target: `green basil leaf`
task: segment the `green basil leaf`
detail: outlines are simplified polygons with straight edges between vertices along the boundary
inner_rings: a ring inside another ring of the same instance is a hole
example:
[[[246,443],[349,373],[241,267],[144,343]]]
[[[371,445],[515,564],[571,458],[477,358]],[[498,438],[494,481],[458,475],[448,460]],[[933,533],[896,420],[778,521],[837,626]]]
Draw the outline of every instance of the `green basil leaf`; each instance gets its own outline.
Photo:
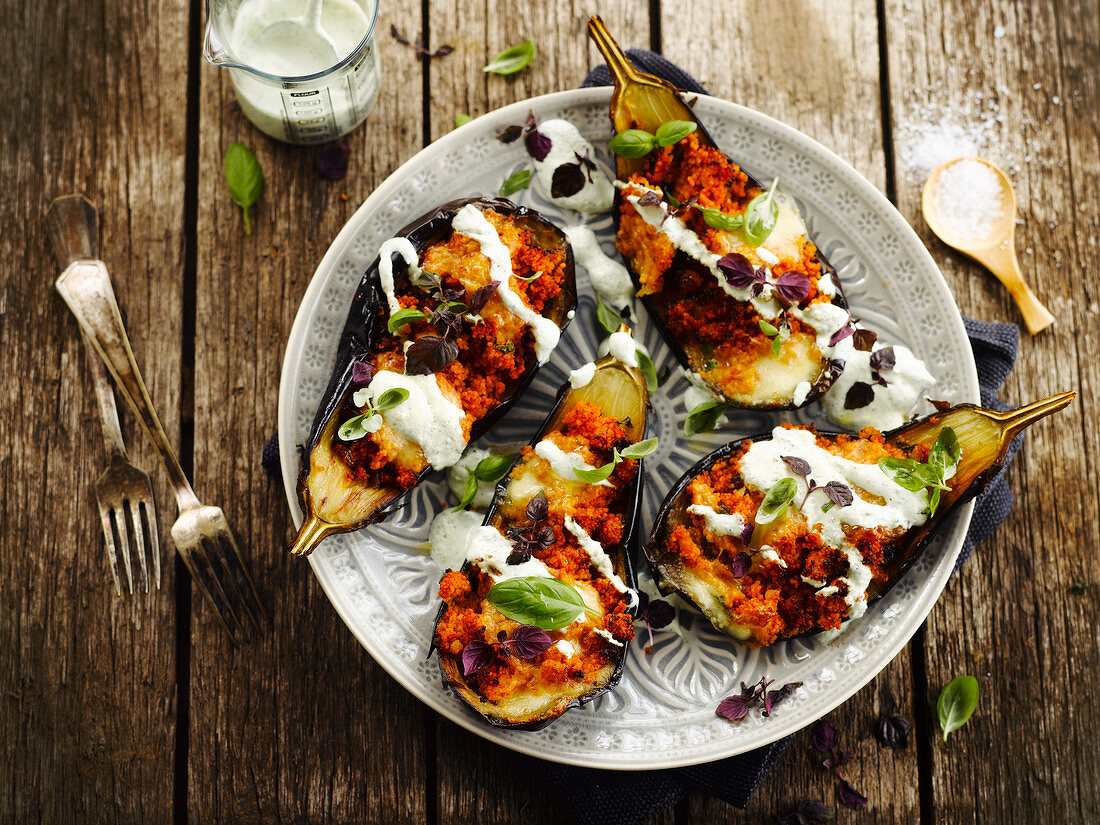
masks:
[[[681,204],[679,200],[673,196],[666,185],[662,185],[663,199],[674,208],[678,208]]]
[[[495,584],[487,595],[487,601],[509,619],[545,630],[559,630],[569,625],[582,613],[588,610],[580,594],[575,587],[553,578],[539,577],[520,577],[501,581]]]
[[[755,246],[759,246],[768,236],[774,228],[778,220],[779,208],[775,200],[775,193],[779,178],[775,178],[767,190],[754,198],[747,206],[743,217],[743,228],[746,239]]]
[[[770,337],[778,336],[779,332],[778,328],[761,318],[758,322],[760,330]]]
[[[757,512],[755,520],[757,524],[768,524],[783,515],[794,498],[797,491],[797,484],[793,478],[783,478],[771,487],[767,492]]]
[[[619,313],[616,309],[597,298],[597,320],[603,328],[609,335],[617,332],[622,324],[622,320]]]
[[[224,170],[227,187],[233,201],[242,209],[246,235],[251,235],[249,209],[257,200],[262,193],[264,186],[264,181],[261,167],[254,153],[243,144],[233,143],[228,148],[224,161]]]
[[[684,432],[686,436],[691,437],[699,433],[711,431],[716,427],[719,420],[726,410],[726,405],[719,401],[712,401],[703,403],[693,408],[689,413],[684,425]]]
[[[957,465],[961,457],[961,448],[955,431],[950,427],[944,427],[940,432],[929,454],[928,463],[940,467],[945,471]]]
[[[408,399],[410,393],[407,389],[400,387],[396,387],[385,391],[378,396],[375,400],[373,405],[375,412],[383,412],[395,408]]]
[[[622,458],[637,459],[643,458],[653,453],[658,448],[658,437],[653,437],[628,446],[620,454]]]
[[[739,215],[730,215],[712,207],[696,207],[701,211],[705,223],[712,228],[731,232],[741,228],[744,222],[744,218]]]
[[[532,61],[536,51],[536,46],[533,40],[529,39],[522,43],[508,48],[496,55],[492,61],[483,68],[483,72],[489,72],[503,76],[514,74],[526,68]]]
[[[396,333],[398,329],[410,323],[421,320],[426,319],[428,315],[414,308],[406,307],[391,315],[387,322],[387,329],[391,334]]]
[[[513,277],[524,281],[530,283],[542,276],[545,273],[541,270],[537,270],[533,275],[529,276],[524,276],[517,274],[513,272]]]
[[[338,437],[344,441],[353,441],[361,439],[368,434],[376,431],[382,425],[382,418],[371,410],[363,414],[352,417],[342,424],[338,431]]]
[[[456,128],[464,125],[472,121],[473,119],[470,115],[463,113],[457,113],[454,120]]]
[[[963,675],[952,680],[941,692],[937,701],[937,715],[945,742],[950,733],[960,728],[969,720],[977,705],[979,698],[979,684],[973,676]]]
[[[490,482],[495,482],[504,476],[513,462],[513,457],[506,455],[490,455],[477,464],[472,475],[479,481]]]
[[[530,184],[531,173],[530,170],[525,168],[514,173],[506,179],[500,187],[499,194],[502,197],[507,197],[517,192],[528,188]]]
[[[939,504],[941,496],[941,488],[935,488],[930,497],[928,511],[930,517],[935,514]]]
[[[661,124],[656,131],[655,136],[657,143],[660,147],[666,147],[674,144],[696,131],[697,127],[696,123],[689,121],[672,120]]]
[[[574,468],[574,473],[577,478],[588,483],[596,484],[606,480],[613,472],[617,463],[615,460],[600,467],[589,470]]]
[[[477,494],[478,488],[478,480],[473,473],[468,478],[464,488],[463,496],[455,508],[457,510],[462,510],[466,508]]]
[[[657,141],[654,135],[644,130],[636,129],[630,129],[617,134],[609,140],[609,148],[614,154],[628,158],[640,158],[649,154],[657,145]]]
[[[659,384],[654,364],[648,354],[640,349],[636,349],[636,356],[640,370],[645,380],[648,392],[651,394],[657,390]]]

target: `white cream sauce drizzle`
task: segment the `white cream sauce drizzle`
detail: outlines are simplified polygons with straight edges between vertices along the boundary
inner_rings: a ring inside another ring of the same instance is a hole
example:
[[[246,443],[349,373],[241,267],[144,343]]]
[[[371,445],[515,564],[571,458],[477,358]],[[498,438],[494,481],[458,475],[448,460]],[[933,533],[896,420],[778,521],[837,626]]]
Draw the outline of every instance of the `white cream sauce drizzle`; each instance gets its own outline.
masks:
[[[595,375],[596,367],[594,362],[589,362],[571,371],[569,375],[569,381],[572,388],[577,389],[586,386],[591,382]]]
[[[379,271],[381,286],[386,297],[391,316],[397,313],[402,308],[395,295],[395,287],[392,257],[394,253],[400,254],[407,266],[409,279],[415,283],[419,278],[421,271],[418,263],[419,257],[411,242],[406,237],[395,237],[384,241],[379,250]]]
[[[431,558],[442,570],[458,570],[466,557],[466,546],[470,531],[482,526],[483,514],[467,510],[457,510],[449,508],[437,514],[431,523],[428,540],[431,548]]]
[[[553,472],[564,479],[580,483],[585,483],[578,479],[573,471],[578,469],[588,471],[597,469],[586,462],[584,458],[579,454],[562,450],[556,443],[549,439],[543,439],[536,445],[535,450],[536,455],[548,462]],[[598,485],[611,487],[615,486],[607,480],[602,480]]]
[[[743,517],[737,513],[724,514],[716,512],[711,506],[700,504],[692,504],[687,509],[688,513],[702,516],[705,520],[706,528],[712,533],[718,536],[729,535],[740,537],[745,529],[746,523]]]
[[[579,132],[574,124],[559,118],[539,122],[538,131],[550,140],[550,150],[542,161],[533,160],[537,185],[545,197],[563,207],[584,213],[601,213],[611,210],[614,200],[614,186],[597,162],[595,169],[581,169],[584,180],[582,188],[574,194],[561,197],[552,197],[553,176],[559,165],[578,163],[577,156],[590,158],[591,162],[596,163],[596,153],[592,145]]]
[[[873,577],[859,552],[848,540],[844,532],[844,525],[872,528],[907,529],[924,524],[927,519],[928,493],[905,490],[875,464],[864,464],[839,457],[816,445],[814,433],[808,431],[778,427],[772,431],[772,438],[754,442],[740,461],[741,476],[747,485],[763,492],[785,477],[794,479],[797,487],[794,502],[799,505],[806,495],[807,485],[802,477],[794,475],[782,459],[783,455],[800,457],[810,465],[810,476],[820,488],[832,481],[841,482],[855,493],[853,503],[845,507],[834,506],[825,512],[829,499],[821,492],[813,492],[800,507],[809,525],[815,526],[824,544],[844,552],[849,562],[848,576],[840,580],[848,586],[846,598],[852,618],[863,614],[866,608],[866,591]],[[857,491],[862,490],[884,500],[879,504],[862,498]]]
[[[475,206],[469,203],[457,212],[452,222],[453,231],[473,239],[481,245],[481,252],[490,260],[490,279],[500,282],[497,293],[507,310],[531,326],[534,335],[536,356],[540,364],[545,364],[560,338],[560,329],[554,322],[536,312],[525,304],[519,294],[512,289],[511,280],[514,274],[509,251],[492,225]]]
[[[374,375],[369,385],[353,394],[353,402],[361,408],[368,399],[375,399],[390,389],[402,388],[408,391],[409,397],[397,406],[381,413],[387,424],[403,437],[419,445],[428,463],[438,470],[449,467],[460,459],[467,443],[462,427],[465,411],[445,397],[440,389],[434,374],[410,376],[387,370],[381,370]]]
[[[620,309],[630,305],[635,297],[635,290],[628,271],[624,265],[605,254],[596,236],[588,226],[579,225],[564,228],[574,254],[576,263],[585,270],[594,289],[603,301]]]
[[[564,521],[565,527],[577,540],[580,547],[588,554],[593,566],[620,592],[628,596],[631,607],[638,602],[637,594],[633,589],[629,588],[615,572],[613,563],[599,542],[595,540],[571,517],[567,516]]]
[[[610,335],[608,341],[610,354],[617,360],[630,367],[638,368],[638,361],[636,352],[637,346],[633,338],[629,332],[617,331]]]
[[[466,560],[479,568],[495,582],[522,577],[556,578],[542,561],[533,557],[519,564],[509,564],[508,559],[515,549],[512,541],[501,534],[494,526],[481,526],[470,531],[467,537],[466,550]]]

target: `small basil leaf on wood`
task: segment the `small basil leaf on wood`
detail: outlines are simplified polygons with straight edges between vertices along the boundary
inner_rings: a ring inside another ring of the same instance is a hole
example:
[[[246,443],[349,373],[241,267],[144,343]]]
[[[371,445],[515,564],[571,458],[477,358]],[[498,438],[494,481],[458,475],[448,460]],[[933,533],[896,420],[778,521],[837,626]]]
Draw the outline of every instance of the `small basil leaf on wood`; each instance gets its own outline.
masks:
[[[630,129],[616,134],[609,142],[609,148],[613,153],[622,157],[636,159],[648,155],[657,145],[657,140],[655,136],[647,131],[638,129]]]
[[[937,701],[937,715],[945,742],[950,733],[960,728],[969,720],[977,705],[979,698],[979,686],[977,681],[972,675],[963,675],[952,680],[941,692]]]
[[[660,147],[668,147],[678,142],[697,130],[697,123],[689,121],[674,120],[663,123],[658,127],[654,136],[657,143]]]
[[[684,432],[686,436],[690,437],[702,432],[707,432],[712,430],[716,427],[719,420],[726,410],[726,405],[718,401],[710,401],[696,406],[690,411],[684,425]]]
[[[793,500],[797,491],[797,485],[794,479],[784,478],[769,488],[757,512],[755,520],[757,524],[768,524],[781,516]]]
[[[517,192],[528,188],[530,184],[531,173],[529,169],[521,169],[508,177],[502,184],[499,191],[500,197],[507,197]]]
[[[775,200],[775,196],[778,178],[775,178],[766,190],[751,200],[745,209],[743,230],[746,238],[751,243],[757,246],[764,242],[775,226],[778,220],[779,208]]]
[[[429,315],[414,308],[406,307],[391,315],[387,322],[387,329],[392,334],[405,325],[421,320],[426,319]]]
[[[544,630],[559,630],[570,624],[583,612],[588,610],[580,594],[575,587],[553,578],[539,577],[518,577],[497,582],[488,592],[487,601],[509,619]]]
[[[496,55],[490,63],[483,67],[483,72],[492,73],[503,76],[514,74],[526,68],[532,61],[536,51],[536,46],[533,40],[529,39],[524,42],[508,48]]]
[[[455,124],[456,128],[464,125],[472,121],[473,119],[470,115],[463,113],[459,113],[455,115]]]
[[[224,161],[224,169],[227,187],[232,199],[242,210],[246,236],[251,234],[251,230],[249,210],[263,192],[264,181],[261,167],[254,153],[243,144],[233,143],[228,148]]]

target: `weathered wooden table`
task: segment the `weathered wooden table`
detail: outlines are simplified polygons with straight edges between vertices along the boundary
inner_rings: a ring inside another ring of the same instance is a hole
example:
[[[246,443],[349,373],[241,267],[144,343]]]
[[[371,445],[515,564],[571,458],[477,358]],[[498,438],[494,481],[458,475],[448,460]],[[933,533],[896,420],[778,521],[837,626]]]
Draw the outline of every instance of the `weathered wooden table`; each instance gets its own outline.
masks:
[[[924,236],[966,314],[1016,322],[1016,310],[992,278],[933,240],[918,216],[919,188],[931,152],[952,140],[1009,168],[1022,204],[1017,242],[1027,276],[1059,320],[1052,329],[1022,342],[1020,361],[1003,394],[1012,403],[1076,388],[1078,403],[1032,432],[1009,477],[1019,499],[1008,522],[954,579],[912,645],[832,717],[853,757],[847,776],[871,799],[866,813],[839,812],[845,822],[1100,822],[1100,604],[1096,400],[1100,375],[1100,119],[1100,8],[1096,0],[1051,3],[858,0],[524,2],[520,0],[385,1],[378,28],[386,82],[375,112],[350,139],[350,173],[341,183],[324,180],[313,169],[318,151],[279,145],[254,130],[235,105],[228,77],[200,59],[202,4],[6,0],[1,52],[5,75],[0,250],[5,272],[0,294],[0,524],[0,814],[4,822],[562,822],[563,815],[508,755],[428,711],[374,664],[341,622],[304,564],[282,550],[291,531],[282,489],[260,469],[260,450],[274,425],[283,344],[313,269],[341,225],[379,182],[423,145],[452,128],[455,113],[479,114],[517,99],[577,85],[596,58],[582,31],[587,14],[599,10],[623,45],[657,48],[700,78],[714,93],[779,117],[834,149],[889,195]],[[91,487],[104,462],[95,404],[76,327],[52,287],[56,273],[42,218],[52,196],[87,192],[103,212],[102,244],[147,382],[201,498],[223,505],[274,613],[274,628],[251,646],[234,650],[173,556],[167,530],[176,514],[167,487],[127,410],[127,436],[138,463],[154,471],[168,570],[154,609],[136,616],[110,585]],[[837,808],[834,785],[803,733],[744,814],[706,798],[690,798],[658,822],[760,822],[795,799],[818,798]],[[221,158],[234,140],[254,147],[268,182],[247,238],[223,183]],[[941,686],[963,671],[978,676],[983,696],[973,720],[944,744],[931,707]],[[539,50],[531,69],[509,80],[481,73],[489,56],[529,35]],[[897,753],[876,745],[869,726],[882,711],[914,719],[914,743]],[[390,25],[456,51],[429,64],[389,38]]]

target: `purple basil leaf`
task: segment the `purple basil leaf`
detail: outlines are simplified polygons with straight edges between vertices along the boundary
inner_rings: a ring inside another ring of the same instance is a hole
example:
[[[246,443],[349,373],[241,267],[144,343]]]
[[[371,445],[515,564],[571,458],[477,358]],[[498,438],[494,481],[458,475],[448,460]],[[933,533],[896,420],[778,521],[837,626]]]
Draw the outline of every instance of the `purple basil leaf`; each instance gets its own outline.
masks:
[[[540,491],[530,499],[526,507],[526,515],[529,520],[535,523],[543,522],[548,517],[548,499],[545,491]]]
[[[406,352],[406,372],[411,375],[424,375],[438,372],[458,358],[458,349],[457,345],[440,336],[426,335],[415,340]]]
[[[373,366],[369,363],[357,360],[352,362],[352,382],[357,385],[365,385],[369,383],[373,376]]]
[[[775,290],[781,298],[790,304],[797,304],[807,297],[810,287],[809,278],[804,274],[792,271],[788,271],[781,274],[775,283]]]
[[[764,697],[764,708],[763,715],[769,717],[774,707],[790,696],[794,689],[801,686],[802,682],[797,682],[793,683],[786,683],[780,688],[775,690],[767,691]]]
[[[858,328],[853,332],[853,345],[855,349],[862,351],[870,352],[874,344],[877,340],[877,334],[873,331],[868,329]]]
[[[590,159],[588,149],[582,157],[579,153],[574,152],[577,162],[584,171],[589,183],[593,182],[592,172],[596,170],[597,168],[596,164]]]
[[[548,525],[541,528],[533,538],[534,542],[542,549],[547,549],[553,545],[555,540],[555,534],[553,528]]]
[[[454,47],[448,44],[444,44],[429,55],[430,58],[434,58],[446,56],[454,52]]]
[[[527,132],[524,138],[525,146],[528,153],[531,157],[537,161],[544,161],[551,149],[551,142],[549,138],[540,132],[534,127]],[[579,173],[579,165],[577,169]]]
[[[560,164],[553,172],[551,187],[551,198],[562,198],[574,195],[581,191],[585,184],[585,176],[579,164],[573,163]]]
[[[321,177],[331,180],[341,180],[346,176],[350,151],[349,147],[338,144],[333,144],[324,148],[317,156],[317,170]]]
[[[839,737],[835,726],[830,722],[822,720],[815,724],[812,730],[813,745],[819,751],[823,753],[829,753],[837,746]]]
[[[907,744],[912,725],[905,717],[897,715],[883,715],[876,722],[874,728],[875,736],[882,745],[894,749],[905,749]]]
[[[498,140],[501,142],[506,144],[511,143],[518,139],[522,134],[524,128],[520,125],[511,125],[498,134]]]
[[[757,281],[756,273],[748,259],[739,253],[730,253],[719,259],[718,266],[722,271],[728,284],[736,289],[747,289]]]
[[[530,560],[532,554],[529,546],[522,538],[514,541],[514,550],[509,555],[507,559],[508,564],[513,565],[518,565]]]
[[[748,519],[740,536],[741,543],[747,546],[750,544],[755,527],[754,519]]]
[[[838,794],[841,802],[850,809],[855,810],[859,810],[863,808],[867,805],[868,799],[861,794],[847,781],[842,781]]]
[[[491,663],[495,655],[495,648],[480,639],[473,639],[464,646],[461,652],[462,669],[465,676],[469,676],[479,671]]]
[[[784,463],[796,474],[804,478],[808,476],[811,471],[809,463],[800,457],[792,456],[780,456]]]
[[[841,341],[850,336],[852,336],[855,330],[849,323],[835,332],[831,337],[827,346],[834,347]]]
[[[659,599],[651,600],[645,610],[645,618],[651,628],[656,629],[660,629],[669,625],[675,616],[675,609],[669,602]]]
[[[520,625],[513,633],[507,644],[512,654],[522,659],[532,659],[544,652],[552,645],[552,639],[548,634],[539,628],[528,625]]]
[[[741,696],[735,695],[726,698],[720,702],[716,710],[716,715],[731,721],[738,721],[742,719],[747,715],[750,705],[749,701]]]
[[[654,191],[650,190],[646,190],[637,200],[637,205],[642,206],[659,206],[662,202],[660,195]]]
[[[896,362],[895,353],[893,347],[888,346],[873,352],[870,357],[870,365],[874,371],[885,371],[893,369]]]
[[[872,403],[874,396],[873,386],[865,382],[855,382],[850,388],[845,396],[844,409],[849,410],[862,408]]]
[[[822,802],[806,800],[798,803],[795,811],[802,816],[806,822],[816,825],[828,822],[835,819],[835,813]]]
[[[409,40],[403,36],[394,24],[391,24],[390,35],[398,43],[405,46],[409,46],[410,44]]]
[[[751,556],[745,552],[740,552],[731,559],[729,566],[731,575],[737,578],[741,578],[748,572],[751,567]]]
[[[495,294],[499,287],[500,281],[493,280],[486,285],[474,291],[467,301],[467,305],[470,312],[474,314],[478,314],[490,298]]]
[[[850,488],[841,482],[837,481],[830,481],[824,488],[824,492],[830,501],[837,506],[842,508],[851,505],[854,500],[854,496]]]

